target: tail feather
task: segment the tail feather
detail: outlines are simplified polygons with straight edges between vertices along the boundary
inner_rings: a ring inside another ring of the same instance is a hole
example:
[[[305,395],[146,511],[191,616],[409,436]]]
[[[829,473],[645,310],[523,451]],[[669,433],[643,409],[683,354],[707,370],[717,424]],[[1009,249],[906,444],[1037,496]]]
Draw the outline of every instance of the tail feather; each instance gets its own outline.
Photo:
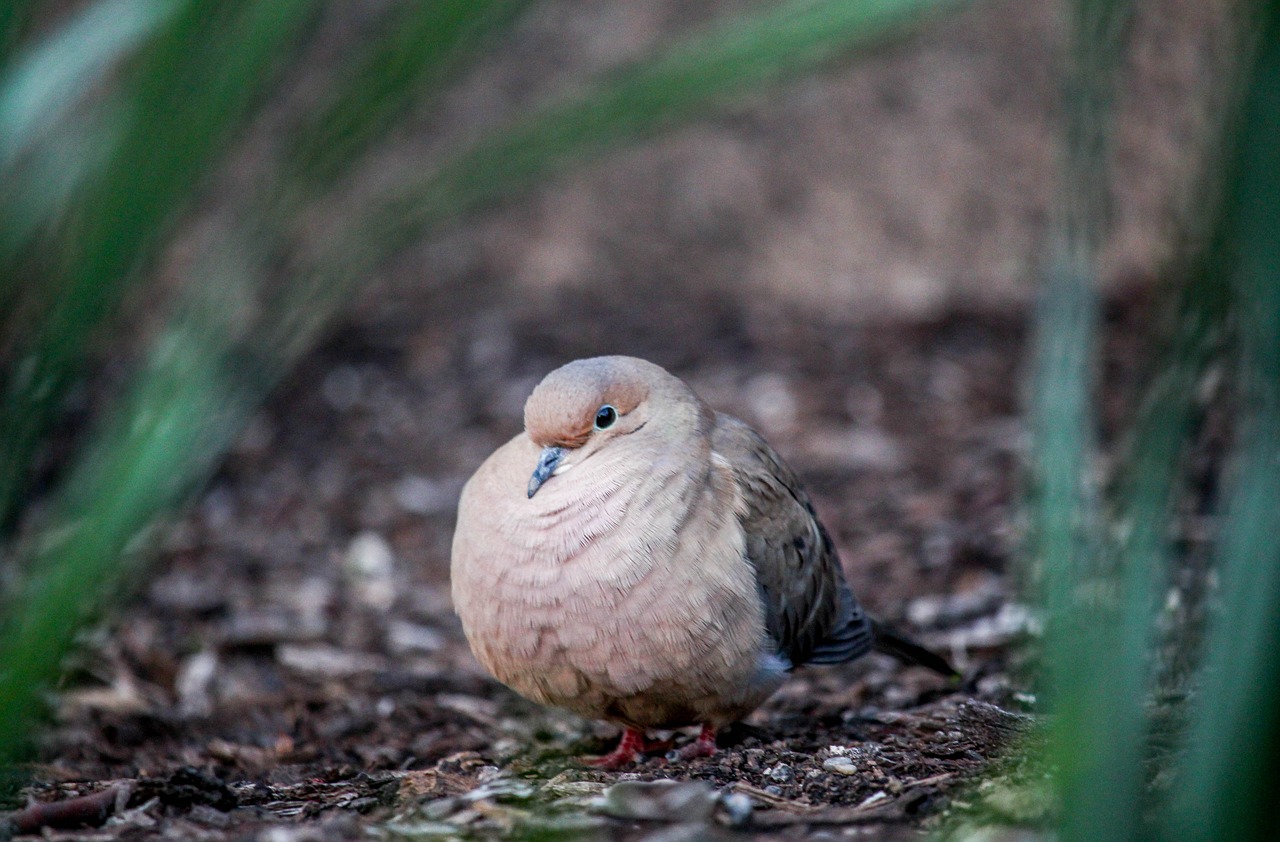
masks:
[[[890,655],[908,664],[921,666],[948,677],[959,678],[960,674],[941,656],[927,649],[872,618],[871,623],[873,635],[872,649]]]

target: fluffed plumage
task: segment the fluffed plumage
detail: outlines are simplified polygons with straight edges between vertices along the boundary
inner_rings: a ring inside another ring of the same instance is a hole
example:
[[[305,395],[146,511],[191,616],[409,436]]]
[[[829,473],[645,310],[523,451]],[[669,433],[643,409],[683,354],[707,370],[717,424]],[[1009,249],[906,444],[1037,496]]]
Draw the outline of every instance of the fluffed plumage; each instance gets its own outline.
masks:
[[[525,430],[499,449],[477,471],[462,492],[452,554],[453,599],[472,650],[492,675],[529,699],[625,726],[623,743],[602,764],[615,767],[631,762],[644,745],[644,730],[703,724],[703,733],[685,756],[713,752],[715,729],[745,716],[772,694],[796,665],[845,663],[875,648],[946,674],[955,674],[946,661],[868,619],[846,584],[836,551],[795,475],[750,426],[709,408],[685,383],[654,364],[631,357],[600,357],[572,362],[548,374],[525,403]]]

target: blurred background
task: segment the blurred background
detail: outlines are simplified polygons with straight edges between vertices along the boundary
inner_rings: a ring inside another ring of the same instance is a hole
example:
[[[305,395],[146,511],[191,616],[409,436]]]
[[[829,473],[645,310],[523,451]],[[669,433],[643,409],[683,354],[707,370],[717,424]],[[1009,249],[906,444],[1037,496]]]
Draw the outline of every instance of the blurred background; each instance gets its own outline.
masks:
[[[538,379],[568,359],[615,352],[647,357],[689,380],[716,407],[747,419],[801,472],[863,602],[950,654],[968,680],[951,692],[881,664],[807,675],[792,683],[751,723],[780,738],[820,745],[848,737],[843,710],[868,714],[947,703],[977,761],[932,769],[957,781],[1008,752],[1032,760],[1006,783],[1037,806],[980,819],[1058,826],[1063,838],[1242,838],[1275,826],[1247,796],[1275,781],[1277,660],[1271,654],[1280,560],[1264,528],[1279,496],[1276,467],[1275,3],[1067,0],[320,0],[10,1],[0,7],[0,749],[19,783],[43,799],[85,793],[84,782],[168,777],[192,766],[196,789],[239,806],[256,803],[228,781],[287,788],[310,778],[349,788],[271,801],[290,819],[349,790],[352,771],[452,774],[473,787],[484,764],[524,758],[530,744],[564,748],[600,735],[590,725],[534,709],[495,687],[469,658],[448,603],[448,560],[457,495],[478,464],[519,429],[523,401]],[[995,738],[955,711],[961,695],[1006,711],[1057,714],[1038,739]],[[862,779],[786,784],[815,804],[862,804],[878,785]],[[1045,768],[1057,772],[1055,795],[1029,783]],[[1262,746],[1257,762],[1236,763],[1241,745]],[[1209,621],[1217,599],[1231,627]]]

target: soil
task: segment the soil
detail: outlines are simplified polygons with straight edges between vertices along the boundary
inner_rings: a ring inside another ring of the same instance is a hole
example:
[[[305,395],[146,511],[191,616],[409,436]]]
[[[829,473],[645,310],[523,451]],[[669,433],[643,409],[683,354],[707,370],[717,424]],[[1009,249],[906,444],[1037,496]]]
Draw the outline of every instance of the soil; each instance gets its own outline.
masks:
[[[658,305],[577,297],[485,311],[466,323],[442,313],[391,318],[376,308],[353,319],[310,357],[253,422],[210,487],[168,536],[154,580],[109,627],[85,640],[78,674],[61,696],[58,721],[44,737],[30,795],[45,802],[127,785],[119,813],[91,836],[104,839],[413,837],[435,831],[482,838],[567,828],[603,838],[651,832],[651,826],[598,813],[605,785],[628,780],[707,781],[719,794],[713,825],[730,823],[725,794],[742,793],[754,808],[738,830],[757,838],[798,838],[846,823],[875,828],[877,838],[911,838],[926,817],[938,815],[1026,725],[1033,698],[1016,678],[1009,646],[1035,627],[1013,596],[1006,568],[1018,538],[1013,509],[1023,435],[1014,386],[1024,343],[1020,315],[956,314],[928,322],[854,326],[779,313],[765,326],[732,301],[691,299],[673,288]],[[601,773],[573,761],[611,748],[612,729],[529,704],[485,676],[468,652],[448,599],[448,556],[458,488],[481,458],[518,429],[521,400],[537,377],[563,360],[591,353],[612,327],[618,348],[671,366],[716,405],[757,425],[802,474],[865,605],[954,660],[966,677],[958,684],[878,655],[844,667],[802,669],[763,709],[723,736],[717,756],[685,762],[655,754],[629,772]],[[84,829],[46,832],[81,839]]]

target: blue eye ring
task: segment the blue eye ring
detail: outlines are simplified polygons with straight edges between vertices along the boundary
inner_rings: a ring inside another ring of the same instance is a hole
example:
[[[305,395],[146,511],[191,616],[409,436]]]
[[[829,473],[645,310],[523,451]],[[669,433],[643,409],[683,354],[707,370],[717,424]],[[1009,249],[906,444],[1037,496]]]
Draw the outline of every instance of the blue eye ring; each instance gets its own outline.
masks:
[[[610,428],[617,421],[618,414],[615,408],[611,405],[605,404],[598,409],[595,416],[594,429],[599,430],[604,430]]]

